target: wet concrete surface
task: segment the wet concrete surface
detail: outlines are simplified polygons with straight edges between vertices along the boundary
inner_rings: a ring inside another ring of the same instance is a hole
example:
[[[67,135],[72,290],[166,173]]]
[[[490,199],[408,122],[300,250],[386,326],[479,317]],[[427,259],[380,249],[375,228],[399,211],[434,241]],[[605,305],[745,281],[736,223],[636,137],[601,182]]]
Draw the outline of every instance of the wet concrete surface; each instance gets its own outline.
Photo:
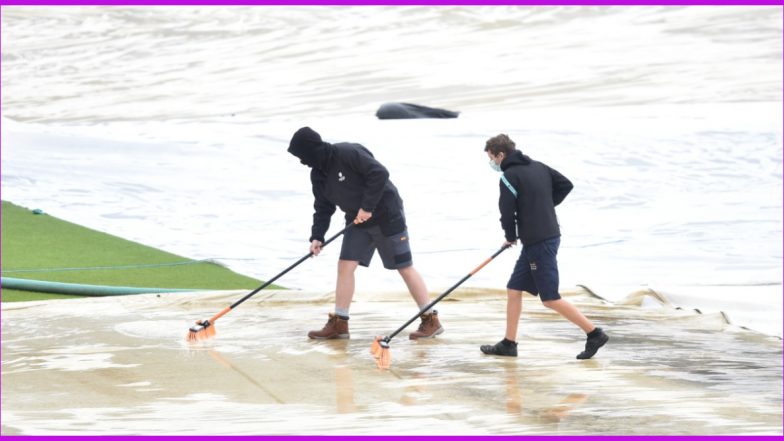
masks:
[[[478,345],[494,343],[504,336],[505,292],[462,288],[436,306],[447,332],[432,340],[408,341],[407,334],[416,329],[417,321],[391,341],[392,367],[379,371],[369,351],[374,336],[392,333],[417,311],[407,293],[357,294],[352,308],[350,341],[311,341],[306,331],[322,327],[331,308],[330,292],[264,291],[217,321],[217,338],[191,345],[184,338],[194,320],[207,318],[242,296],[246,292],[185,293],[2,304],[2,433],[37,435],[66,434],[393,434],[596,434],[635,435],[782,434],[782,340],[728,325],[721,314],[700,314],[659,304],[654,293],[639,292],[616,304],[608,303],[580,289],[564,295],[610,335],[611,340],[591,361],[574,359],[584,346],[584,335],[575,327],[541,305],[536,298],[526,297],[520,328],[519,358],[483,356]]]

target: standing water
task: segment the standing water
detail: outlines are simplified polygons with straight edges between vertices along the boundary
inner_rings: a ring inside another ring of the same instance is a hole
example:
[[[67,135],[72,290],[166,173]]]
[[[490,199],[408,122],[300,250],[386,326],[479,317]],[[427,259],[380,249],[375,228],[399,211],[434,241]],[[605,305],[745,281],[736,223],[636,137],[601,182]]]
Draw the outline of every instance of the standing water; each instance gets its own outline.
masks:
[[[733,323],[779,337],[782,330],[782,9],[778,7],[11,7],[2,8],[2,198],[67,220],[196,259],[212,259],[245,274],[266,280],[307,252],[313,203],[307,169],[285,151],[292,132],[309,124],[329,142],[362,142],[386,165],[405,202],[415,263],[433,292],[448,287],[500,247],[503,237],[497,217],[498,175],[489,169],[483,149],[486,138],[506,132],[526,154],[555,168],[574,181],[575,189],[558,209],[563,238],[559,258],[562,287],[585,286],[608,300],[618,300],[641,287],[654,288],[680,307],[725,312]],[[334,288],[338,243],[278,282],[286,287],[327,291]],[[458,119],[379,121],[373,114],[383,102],[411,102],[461,111]],[[357,274],[358,298],[368,291],[404,291],[403,281],[376,261]],[[472,286],[503,288],[518,251],[506,253],[469,281]],[[329,234],[339,231],[342,217],[335,215]]]

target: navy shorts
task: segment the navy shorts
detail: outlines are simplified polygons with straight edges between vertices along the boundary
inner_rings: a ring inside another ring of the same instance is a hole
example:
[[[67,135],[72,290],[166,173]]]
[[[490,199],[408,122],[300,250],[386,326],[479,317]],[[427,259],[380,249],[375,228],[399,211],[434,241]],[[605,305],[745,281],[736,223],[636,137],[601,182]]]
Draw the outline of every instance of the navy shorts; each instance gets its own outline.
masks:
[[[367,267],[377,249],[385,269],[401,269],[413,265],[407,230],[388,236],[383,235],[379,226],[348,228],[344,234],[340,256],[340,260],[358,261],[360,265]]]
[[[559,276],[556,257],[560,243],[560,236],[533,244],[524,246],[507,285],[508,289],[523,291],[539,296],[541,301],[557,300],[561,298],[558,290],[559,282]]]

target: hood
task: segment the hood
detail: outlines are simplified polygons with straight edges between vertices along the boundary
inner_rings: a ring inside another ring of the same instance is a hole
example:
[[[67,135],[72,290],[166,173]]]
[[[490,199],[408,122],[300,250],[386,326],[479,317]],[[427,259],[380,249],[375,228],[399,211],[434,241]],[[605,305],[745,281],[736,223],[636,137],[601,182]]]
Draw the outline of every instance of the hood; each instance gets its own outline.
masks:
[[[324,142],[318,133],[308,127],[303,127],[296,131],[291,140],[289,145],[288,152],[299,158],[301,163],[313,168],[323,169],[331,157],[332,149],[331,144]]]
[[[512,154],[504,159],[500,165],[502,170],[506,171],[505,170],[510,167],[516,165],[530,165],[531,161],[530,157],[526,156],[519,150],[515,150]]]

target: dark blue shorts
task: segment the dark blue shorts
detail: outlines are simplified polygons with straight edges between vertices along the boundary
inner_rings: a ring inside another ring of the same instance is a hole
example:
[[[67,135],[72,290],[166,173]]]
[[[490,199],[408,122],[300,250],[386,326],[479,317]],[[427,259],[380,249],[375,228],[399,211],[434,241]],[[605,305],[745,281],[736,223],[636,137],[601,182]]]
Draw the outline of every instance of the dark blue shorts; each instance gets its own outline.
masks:
[[[368,267],[377,250],[386,269],[401,269],[413,265],[407,230],[388,236],[384,235],[379,226],[358,228],[348,228],[344,234],[340,256],[340,260],[358,261],[361,266]]]
[[[541,301],[557,300],[561,298],[558,290],[559,284],[559,276],[556,257],[560,243],[560,236],[533,244],[524,246],[507,285],[508,289],[523,291],[539,296]]]

